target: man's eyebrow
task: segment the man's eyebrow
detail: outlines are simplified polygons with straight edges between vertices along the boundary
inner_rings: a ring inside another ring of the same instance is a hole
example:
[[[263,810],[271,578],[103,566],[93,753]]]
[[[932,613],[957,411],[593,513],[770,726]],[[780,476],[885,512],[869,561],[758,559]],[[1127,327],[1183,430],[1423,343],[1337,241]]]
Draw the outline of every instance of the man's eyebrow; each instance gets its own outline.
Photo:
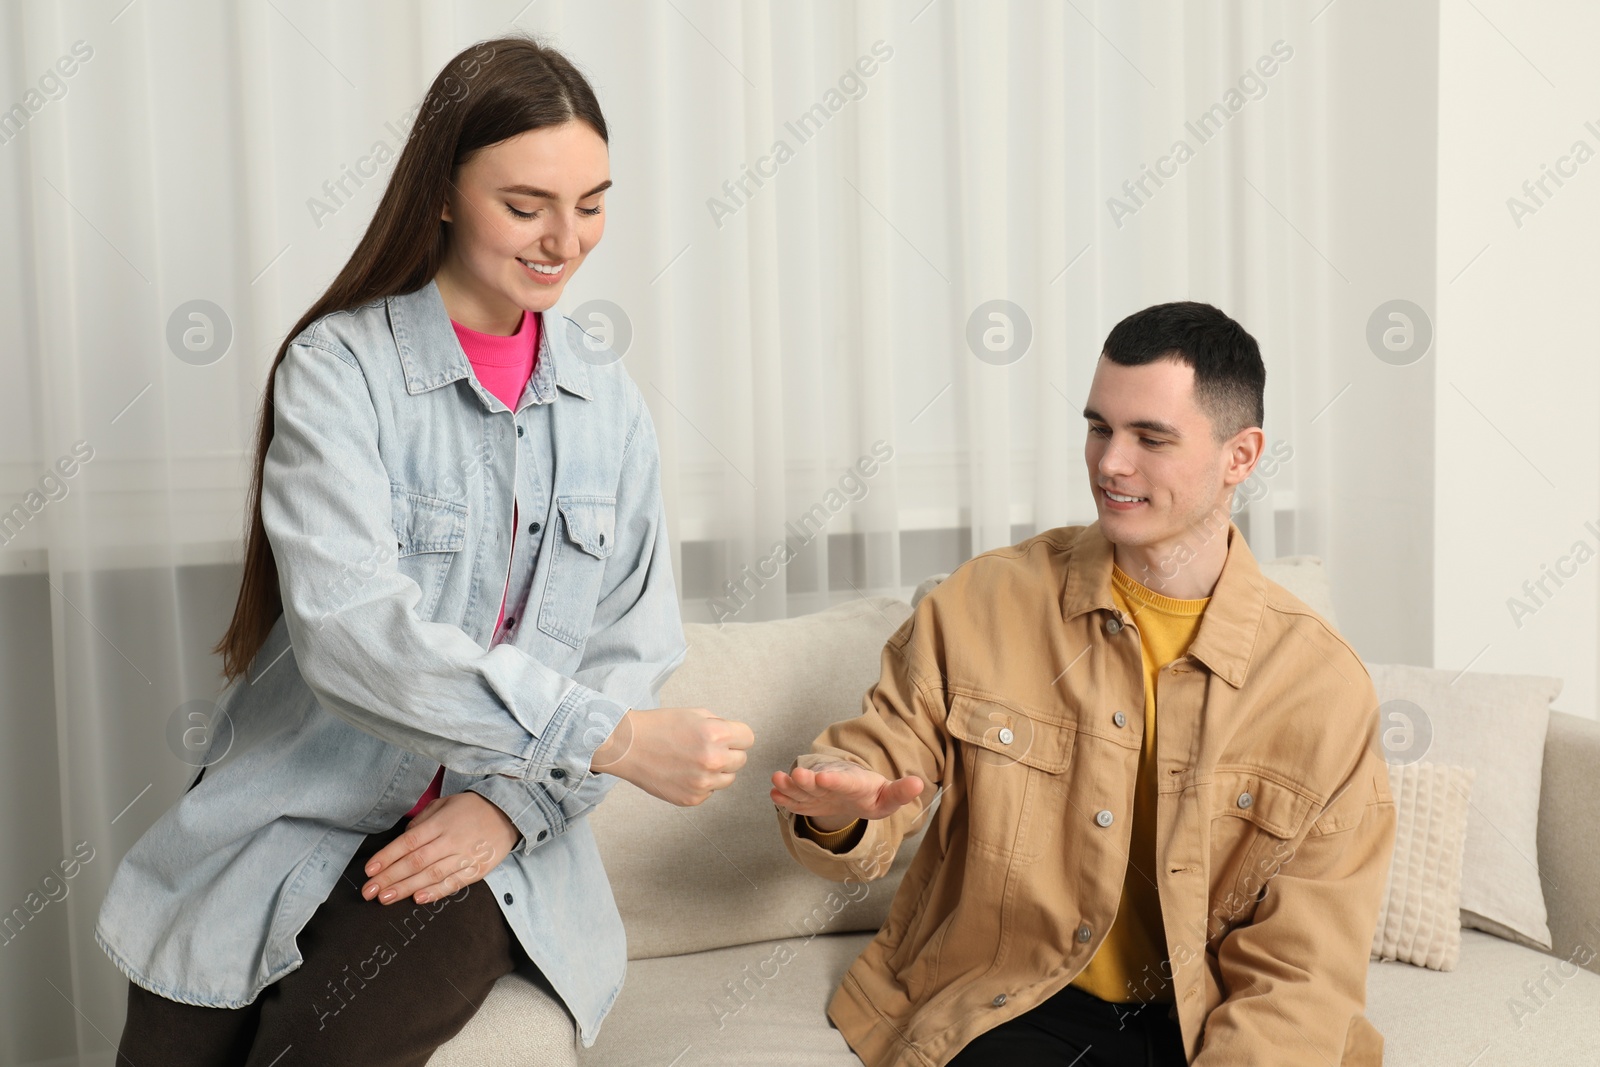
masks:
[[[1147,419],[1129,421],[1126,426],[1135,429],[1145,430],[1158,433],[1178,439],[1183,437],[1182,432],[1170,424],[1159,420]],[[1082,413],[1087,420],[1104,423],[1109,423],[1098,412],[1091,408],[1086,407]]]
[[[535,187],[524,185],[514,185],[500,188],[499,192],[553,200],[561,199],[557,194]],[[592,189],[580,195],[577,199],[586,199],[606,190],[614,183],[608,179]]]

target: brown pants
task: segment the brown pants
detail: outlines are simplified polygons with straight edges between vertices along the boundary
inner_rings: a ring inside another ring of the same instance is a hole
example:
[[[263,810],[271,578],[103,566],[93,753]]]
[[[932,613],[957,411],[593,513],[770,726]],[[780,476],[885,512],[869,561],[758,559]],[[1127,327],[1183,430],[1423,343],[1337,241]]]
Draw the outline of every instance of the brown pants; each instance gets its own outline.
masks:
[[[127,1018],[118,1051],[117,1067],[281,1067],[337,1064],[348,1067],[423,1067],[434,1051],[463,1028],[499,978],[515,969],[534,978],[537,973],[494,900],[487,882],[476,882],[456,894],[420,905],[411,900],[389,905],[360,898],[366,862],[403,831],[408,820],[402,819],[388,830],[367,836],[332,891],[296,938],[304,963],[266,988],[250,1005],[235,1009],[194,1006],[169,1000],[130,982]]]

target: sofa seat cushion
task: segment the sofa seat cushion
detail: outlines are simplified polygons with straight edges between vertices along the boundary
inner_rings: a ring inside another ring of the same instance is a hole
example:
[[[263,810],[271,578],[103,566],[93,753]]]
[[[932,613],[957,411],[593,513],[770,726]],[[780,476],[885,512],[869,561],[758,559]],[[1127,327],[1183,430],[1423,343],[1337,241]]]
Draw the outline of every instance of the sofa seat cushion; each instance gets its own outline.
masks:
[[[631,962],[627,981],[593,1048],[578,1051],[582,1067],[748,1067],[860,1067],[858,1061],[825,1017],[826,1006],[849,966],[871,938],[865,934],[825,934]],[[1385,1036],[1385,1063],[1393,1067],[1463,1067],[1468,1063],[1538,1064],[1542,1067],[1592,1067],[1600,1040],[1600,977],[1562,960],[1476,930],[1463,930],[1460,959],[1454,971],[1438,972],[1399,962],[1370,963],[1366,1014]]]
[[[427,1067],[577,1067],[575,1022],[536,969],[530,974],[515,971],[499,979],[482,1005],[462,1029],[430,1056]]]
[[[825,1016],[826,1006],[850,965],[871,940],[869,933],[824,934],[729,947],[678,956],[632,960],[624,986],[593,1047],[578,1052],[583,1067],[743,1067],[780,1064],[789,1067],[860,1067],[860,1062]]]
[[[1567,961],[1474,929],[1463,929],[1459,960],[1453,971],[1441,972],[1392,961],[1370,963],[1366,1015],[1385,1037],[1385,1064],[1396,1067],[1464,1067],[1468,1064],[1537,1064],[1541,1067],[1593,1067],[1600,1047],[1600,976],[1576,966],[1583,958]]]

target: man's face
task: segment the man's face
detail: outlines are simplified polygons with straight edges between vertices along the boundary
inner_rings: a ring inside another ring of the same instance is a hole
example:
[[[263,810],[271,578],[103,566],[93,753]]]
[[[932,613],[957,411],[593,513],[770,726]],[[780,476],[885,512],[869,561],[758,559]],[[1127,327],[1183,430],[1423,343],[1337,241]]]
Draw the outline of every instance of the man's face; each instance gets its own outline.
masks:
[[[1211,527],[1225,529],[1230,517],[1230,489],[1250,473],[1255,456],[1239,446],[1249,429],[1220,446],[1213,441],[1211,419],[1193,400],[1193,368],[1176,360],[1163,359],[1141,366],[1122,366],[1102,357],[1098,362],[1085,409],[1087,421],[1085,459],[1101,526],[1110,542],[1131,547],[1159,548],[1181,542],[1189,531],[1210,519]],[[1137,503],[1121,503],[1110,494],[1140,498]]]

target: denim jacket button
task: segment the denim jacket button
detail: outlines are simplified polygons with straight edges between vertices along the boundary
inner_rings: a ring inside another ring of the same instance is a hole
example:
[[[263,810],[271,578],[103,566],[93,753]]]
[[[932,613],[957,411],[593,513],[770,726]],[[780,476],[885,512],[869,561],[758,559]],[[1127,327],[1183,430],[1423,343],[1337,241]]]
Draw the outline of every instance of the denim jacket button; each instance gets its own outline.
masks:
[[[503,896],[504,902],[509,905],[513,903],[513,897],[510,892],[506,892]]]
[[[550,774],[552,778],[558,780],[566,778],[566,771],[563,769],[558,767],[551,770]]]
[[[1101,810],[1095,815],[1095,820],[1100,827],[1107,827],[1113,823],[1113,813],[1109,810]]]
[[[992,1001],[992,1005],[997,1008],[1003,1006],[1007,1000],[1007,996],[1004,992],[995,996]]]
[[[1105,625],[1106,632],[1113,635],[1119,633],[1123,626],[1120,618],[1113,616],[1106,620]]]
[[[548,831],[544,830],[540,830],[536,836],[536,841],[544,841],[548,836]]]
[[[1252,806],[1254,800],[1250,792],[1242,792],[1237,800],[1238,807],[1242,809],[1247,809]]]
[[[1003,745],[1008,745],[1012,744],[1014,737],[1013,731],[1007,727],[1002,727],[998,733],[998,740]]]
[[[1120,728],[1125,726],[1126,722],[1126,716],[1123,711],[1117,710],[1112,717],[1115,725]]]
[[[531,534],[538,534],[541,528],[541,523],[535,521],[530,524],[528,531]]]
[[[524,427],[521,425],[517,425],[517,435],[519,438],[524,436]]]
[[[1086,943],[1091,939],[1092,933],[1091,927],[1086,923],[1080,925],[1077,931],[1076,935],[1078,943]]]

